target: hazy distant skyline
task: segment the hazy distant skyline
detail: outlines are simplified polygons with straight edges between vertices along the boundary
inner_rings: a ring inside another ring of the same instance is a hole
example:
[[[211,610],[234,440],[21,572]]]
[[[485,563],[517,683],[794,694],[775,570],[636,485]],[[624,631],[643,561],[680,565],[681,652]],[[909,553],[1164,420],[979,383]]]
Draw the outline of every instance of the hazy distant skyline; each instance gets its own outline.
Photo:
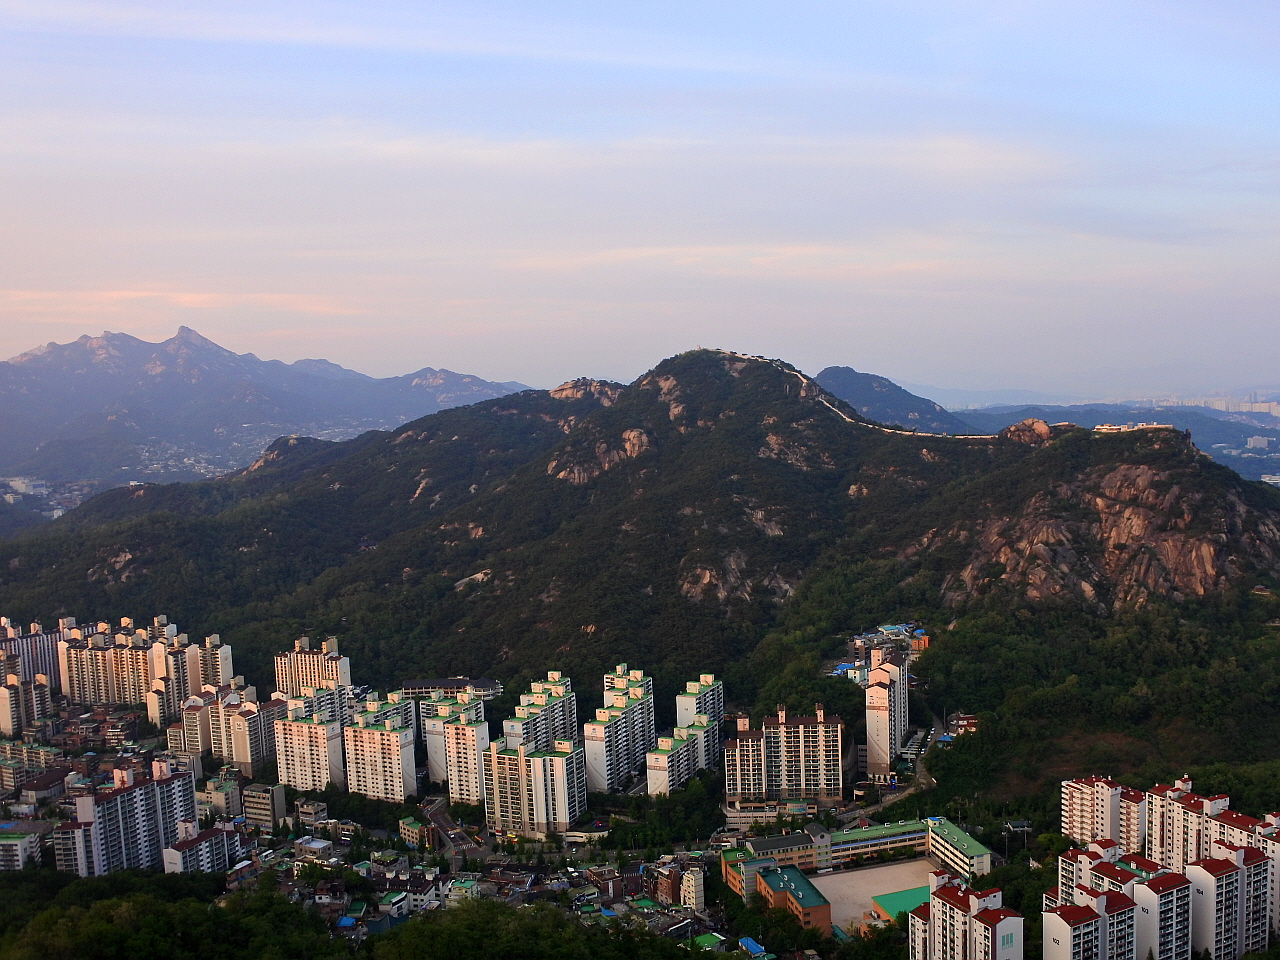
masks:
[[[429,365],[545,387],[581,374],[628,381],[665,356],[702,344],[785,358],[811,373],[836,363],[910,382],[973,389],[1008,387],[1086,395],[1236,389],[1277,383],[1280,20],[1272,2],[1093,2],[613,3],[235,2],[0,0],[0,356],[109,329],[161,341],[184,323],[233,350],[286,360],[319,356],[379,377]]]

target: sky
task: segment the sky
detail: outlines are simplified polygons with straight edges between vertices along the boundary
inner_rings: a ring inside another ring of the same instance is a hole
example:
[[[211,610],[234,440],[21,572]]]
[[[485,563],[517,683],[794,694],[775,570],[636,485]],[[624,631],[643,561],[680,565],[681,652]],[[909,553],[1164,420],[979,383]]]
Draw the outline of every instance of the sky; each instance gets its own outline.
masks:
[[[583,2],[248,0],[0,0],[0,357],[110,329],[161,341],[184,323],[230,349],[288,361],[319,356],[379,377],[434,366],[543,387],[585,374],[628,382],[665,357],[700,345],[783,358],[811,374],[835,363],[913,383],[972,389],[1019,388],[1087,396],[1172,395],[1280,384],[1280,96],[1280,7],[1272,0],[984,0]]]

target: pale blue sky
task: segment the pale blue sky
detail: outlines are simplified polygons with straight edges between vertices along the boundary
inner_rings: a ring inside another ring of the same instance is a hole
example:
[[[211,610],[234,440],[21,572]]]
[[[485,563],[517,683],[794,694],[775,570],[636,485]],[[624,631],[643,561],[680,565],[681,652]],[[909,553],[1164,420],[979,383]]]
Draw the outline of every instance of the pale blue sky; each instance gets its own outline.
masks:
[[[160,340],[183,322],[231,348],[286,360],[319,355],[380,376],[432,365],[546,386],[584,373],[628,380],[665,356],[699,344],[781,356],[812,372],[839,363],[918,383],[1107,393],[1212,389],[1276,383],[1280,144],[1280,6],[1269,2],[1030,2],[658,3],[138,2],[0,1],[0,356],[107,328]]]

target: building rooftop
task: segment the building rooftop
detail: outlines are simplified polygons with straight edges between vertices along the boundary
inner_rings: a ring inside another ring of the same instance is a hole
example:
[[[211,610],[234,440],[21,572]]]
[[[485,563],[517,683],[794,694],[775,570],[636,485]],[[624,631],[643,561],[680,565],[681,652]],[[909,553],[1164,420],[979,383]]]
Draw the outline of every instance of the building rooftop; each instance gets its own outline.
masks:
[[[1073,904],[1065,904],[1045,912],[1057,916],[1072,927],[1098,920],[1098,914],[1087,907]]]
[[[776,892],[784,891],[803,907],[811,907],[825,905],[830,903],[798,868],[788,866],[769,868],[761,871],[757,876],[772,890]]]
[[[951,845],[965,855],[971,858],[991,854],[991,850],[978,842],[945,818],[939,817],[933,817],[926,820],[931,833],[939,835]]]
[[[749,849],[757,855],[771,853],[775,851],[795,849],[799,847],[812,846],[813,841],[811,836],[802,831],[796,831],[790,834],[761,838],[752,838],[746,841]]]
[[[899,913],[905,912],[909,913],[921,905],[928,902],[930,895],[930,889],[928,885],[922,886],[871,897],[873,902],[887,917],[896,918]]]

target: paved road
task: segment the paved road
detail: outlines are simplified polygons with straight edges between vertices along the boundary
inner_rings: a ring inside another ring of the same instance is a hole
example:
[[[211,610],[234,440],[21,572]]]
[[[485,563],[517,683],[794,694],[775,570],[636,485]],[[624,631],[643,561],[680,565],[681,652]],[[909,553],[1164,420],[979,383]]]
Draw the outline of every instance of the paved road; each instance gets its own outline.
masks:
[[[442,798],[434,803],[427,814],[449,846],[450,851],[465,855],[482,849],[470,839],[460,827],[449,817],[446,802]]]

